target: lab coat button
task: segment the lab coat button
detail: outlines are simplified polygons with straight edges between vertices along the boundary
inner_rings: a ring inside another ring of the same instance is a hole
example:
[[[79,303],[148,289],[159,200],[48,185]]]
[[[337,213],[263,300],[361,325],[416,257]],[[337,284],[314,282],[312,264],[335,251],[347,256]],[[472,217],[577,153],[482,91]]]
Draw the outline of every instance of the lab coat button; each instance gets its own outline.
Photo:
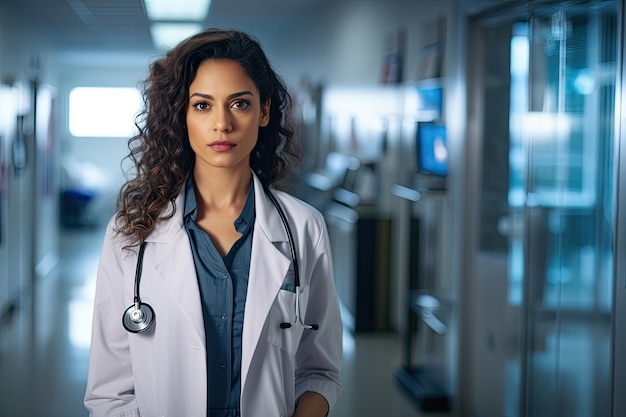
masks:
[[[225,313],[223,313],[221,317],[223,321],[224,320],[225,321],[229,319],[229,316]]]
[[[225,362],[221,362],[219,365],[219,366],[221,369],[225,369],[226,368],[226,364]]]

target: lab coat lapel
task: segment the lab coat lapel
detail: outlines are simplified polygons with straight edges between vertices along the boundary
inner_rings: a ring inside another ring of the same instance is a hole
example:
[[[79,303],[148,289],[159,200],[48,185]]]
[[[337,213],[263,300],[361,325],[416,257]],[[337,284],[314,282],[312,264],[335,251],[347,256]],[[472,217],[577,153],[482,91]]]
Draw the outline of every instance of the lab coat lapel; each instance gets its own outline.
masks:
[[[162,282],[177,305],[185,314],[200,340],[201,345],[205,348],[205,337],[204,324],[201,306],[199,290],[191,246],[182,219],[184,207],[184,190],[178,194],[175,202],[176,212],[169,220],[157,223],[154,232],[146,239],[149,243],[148,247],[153,246],[150,251],[152,259],[145,258],[144,273],[148,273],[145,267],[152,266],[154,272]],[[159,312],[154,313],[158,321]]]
[[[255,222],[249,280],[243,330],[242,375],[242,387],[245,387],[245,382],[253,355],[259,340],[267,316],[289,270],[291,263],[291,259],[280,251],[276,245],[284,244],[287,248],[288,240],[284,227],[276,209],[265,193],[259,180],[254,175],[256,218]],[[280,323],[270,323],[269,325],[278,325]]]

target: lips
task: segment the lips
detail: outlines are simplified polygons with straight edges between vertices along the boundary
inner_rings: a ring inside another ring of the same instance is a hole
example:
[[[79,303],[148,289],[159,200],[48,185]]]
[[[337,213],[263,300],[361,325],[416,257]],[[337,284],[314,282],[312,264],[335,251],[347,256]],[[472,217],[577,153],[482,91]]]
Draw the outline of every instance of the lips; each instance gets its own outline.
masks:
[[[209,146],[213,151],[220,152],[224,152],[228,151],[232,149],[236,146],[236,144],[229,141],[216,141],[209,144]]]

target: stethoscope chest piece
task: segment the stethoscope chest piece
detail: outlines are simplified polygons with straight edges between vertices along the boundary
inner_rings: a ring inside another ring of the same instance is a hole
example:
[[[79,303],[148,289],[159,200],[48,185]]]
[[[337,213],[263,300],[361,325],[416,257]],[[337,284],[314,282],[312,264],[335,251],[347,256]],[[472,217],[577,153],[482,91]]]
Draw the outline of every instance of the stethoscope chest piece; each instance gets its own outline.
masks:
[[[123,314],[123,325],[126,330],[133,333],[138,333],[147,330],[151,325],[154,319],[155,314],[150,305],[143,303],[139,303],[138,305],[134,304],[129,307]]]
[[[132,333],[138,333],[143,332],[146,330],[153,324],[155,316],[154,311],[150,305],[140,301],[139,288],[143,263],[143,258],[145,250],[146,242],[143,242],[139,248],[138,259],[136,269],[134,291],[134,301],[132,305],[125,310],[122,317],[123,327],[128,331]]]

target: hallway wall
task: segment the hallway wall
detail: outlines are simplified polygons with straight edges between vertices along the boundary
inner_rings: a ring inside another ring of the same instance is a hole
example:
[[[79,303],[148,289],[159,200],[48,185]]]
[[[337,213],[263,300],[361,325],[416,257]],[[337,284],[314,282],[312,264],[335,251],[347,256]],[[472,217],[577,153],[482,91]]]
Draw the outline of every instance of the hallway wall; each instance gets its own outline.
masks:
[[[23,21],[13,10],[10,4],[0,3],[0,100],[1,104],[0,131],[0,336],[13,311],[19,308],[25,295],[29,293],[36,276],[45,275],[56,261],[58,236],[56,199],[54,195],[54,183],[44,189],[42,165],[35,163],[41,156],[43,142],[35,144],[35,119],[32,111],[35,100],[32,94],[31,82],[37,77],[42,81],[51,78],[49,74],[35,72],[36,58],[47,59],[47,39],[38,36],[23,25]],[[26,166],[19,171],[14,168],[14,149],[24,150]],[[18,128],[17,116],[23,116],[24,148],[15,148]],[[46,164],[46,181],[51,180],[54,167]],[[52,158],[56,153],[56,149],[48,149],[46,154]]]

